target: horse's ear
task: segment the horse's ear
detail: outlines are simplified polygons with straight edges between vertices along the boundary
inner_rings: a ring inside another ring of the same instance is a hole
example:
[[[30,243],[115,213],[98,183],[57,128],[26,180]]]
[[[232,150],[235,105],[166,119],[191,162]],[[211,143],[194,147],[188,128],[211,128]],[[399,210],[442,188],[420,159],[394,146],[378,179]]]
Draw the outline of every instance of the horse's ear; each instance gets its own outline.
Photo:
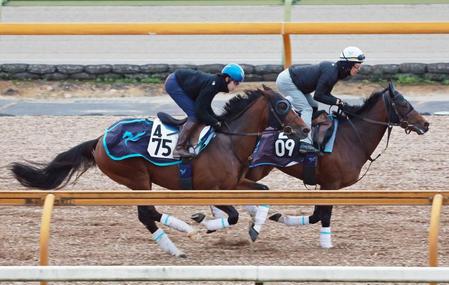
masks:
[[[266,91],[274,91],[272,89],[264,84],[262,84],[263,89]]]
[[[389,89],[390,96],[393,97],[395,93],[395,89],[394,84],[392,81],[389,81],[388,89]]]

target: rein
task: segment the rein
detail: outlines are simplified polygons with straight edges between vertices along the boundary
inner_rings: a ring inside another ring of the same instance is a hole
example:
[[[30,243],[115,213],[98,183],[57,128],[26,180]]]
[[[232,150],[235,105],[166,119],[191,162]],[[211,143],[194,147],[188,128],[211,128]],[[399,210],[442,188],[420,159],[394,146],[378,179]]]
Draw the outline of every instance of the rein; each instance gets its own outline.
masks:
[[[365,172],[362,176],[357,179],[356,183],[365,177],[369,170],[372,163],[378,159],[387,149],[389,145],[389,142],[393,126],[400,126],[405,128],[406,135],[407,134],[411,133],[411,129],[407,127],[410,125],[406,120],[404,120],[411,111],[413,111],[412,105],[405,115],[406,116],[401,116],[397,109],[396,104],[390,96],[386,96],[384,91],[383,96],[384,104],[387,109],[388,117],[388,122],[373,120],[359,115],[351,112],[339,109],[339,112],[347,114],[369,123],[378,125],[382,125],[387,127],[387,140],[385,148],[373,159],[365,148],[363,148],[367,157],[370,162]],[[350,118],[346,116],[348,122],[354,131],[362,147],[364,146],[363,140],[359,132]],[[394,111],[394,115],[398,118],[398,122],[393,122],[392,115],[392,110]]]
[[[287,134],[291,134],[292,130],[290,126],[285,126],[281,119],[279,115],[273,106],[273,104],[270,99],[270,105],[269,110],[271,115],[272,114],[278,124],[280,128],[272,129],[265,129],[261,132],[231,132],[220,129],[215,132],[231,136],[231,148],[234,155],[242,166],[245,168],[249,165],[249,159],[251,156],[246,161],[242,161],[235,151],[232,136],[255,136],[260,137],[262,134],[267,133],[277,132],[279,130],[283,130]],[[244,109],[229,120],[227,120],[231,122],[239,118],[252,106],[256,103],[256,100],[247,105]],[[284,114],[280,115],[286,116],[291,109],[291,104],[286,100],[279,100],[281,101],[285,101],[290,107],[286,110]],[[228,129],[230,129],[228,122],[224,121],[223,124]],[[244,173],[241,174],[244,175]]]

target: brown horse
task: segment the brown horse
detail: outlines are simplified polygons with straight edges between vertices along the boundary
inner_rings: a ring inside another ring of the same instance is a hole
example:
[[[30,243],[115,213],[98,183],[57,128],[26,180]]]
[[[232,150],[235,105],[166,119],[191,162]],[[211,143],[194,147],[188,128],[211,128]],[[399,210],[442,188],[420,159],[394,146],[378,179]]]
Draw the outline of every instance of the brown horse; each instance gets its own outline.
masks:
[[[223,114],[218,117],[224,125],[212,142],[201,154],[192,160],[192,177],[193,189],[236,189],[248,166],[248,160],[255,146],[258,135],[270,126],[276,130],[281,130],[294,137],[305,138],[310,131],[302,120],[292,109],[290,103],[279,94],[264,86],[264,90],[245,91],[246,96],[239,95],[233,98],[225,105]],[[179,176],[178,165],[162,167],[153,164],[142,158],[131,158],[124,160],[111,160],[105,150],[102,137],[80,144],[65,152],[59,154],[49,163],[45,165],[33,163],[29,164],[17,163],[11,164],[11,169],[16,179],[26,187],[42,189],[58,189],[64,187],[76,172],[80,176],[92,166],[97,165],[101,171],[113,180],[134,190],[151,190],[153,183],[169,189],[181,189],[181,182]],[[186,223],[174,217],[159,213],[154,206],[138,206],[138,218],[153,235],[153,239],[158,243],[163,250],[175,256],[185,257],[184,253],[176,248],[164,232],[156,226],[156,221],[183,232],[192,233],[193,229]],[[238,213],[231,207],[222,207],[229,214],[228,225],[237,223]],[[238,188],[259,189],[265,185],[245,180]]]
[[[342,111],[343,115],[339,117],[339,124],[334,146],[332,153],[320,156],[316,170],[316,180],[321,190],[337,190],[351,185],[357,182],[363,165],[369,160],[373,162],[372,154],[382,139],[388,128],[388,140],[392,126],[401,126],[407,134],[414,130],[420,136],[429,130],[429,124],[395,88],[391,82],[388,88],[374,93],[360,106],[349,106]],[[312,216],[283,216],[279,213],[272,215],[269,219],[291,225],[313,224],[321,221],[323,229],[320,233],[321,246],[326,248],[332,247],[330,229],[332,206],[324,205],[316,205]],[[258,181],[270,173],[273,167],[269,166],[260,166],[249,170],[246,177],[254,181]],[[303,164],[298,164],[278,169],[295,178],[303,179]]]

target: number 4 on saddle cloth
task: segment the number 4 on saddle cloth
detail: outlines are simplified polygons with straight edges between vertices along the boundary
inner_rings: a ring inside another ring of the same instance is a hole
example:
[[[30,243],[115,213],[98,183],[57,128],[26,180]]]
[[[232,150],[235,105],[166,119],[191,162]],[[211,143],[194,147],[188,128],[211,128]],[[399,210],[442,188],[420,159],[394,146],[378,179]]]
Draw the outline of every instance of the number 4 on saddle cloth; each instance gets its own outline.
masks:
[[[190,162],[183,162],[182,160],[173,158],[173,152],[178,138],[179,128],[187,119],[178,120],[165,113],[158,113],[158,118],[153,119],[125,119],[117,122],[105,130],[103,138],[103,145],[109,158],[113,160],[124,160],[130,158],[140,157],[158,166],[166,166],[179,165],[179,171],[183,188],[187,189],[191,189],[191,182],[192,172]],[[210,142],[216,135],[213,129],[209,126],[205,126],[198,135],[194,135],[193,141],[190,151],[198,155],[201,151],[205,149]]]
[[[252,159],[250,163],[250,168],[266,165],[270,165],[276,167],[288,167],[297,164],[304,164],[304,183],[311,185],[315,185],[315,168],[317,165],[317,153],[309,153],[305,154],[299,152],[300,141],[289,138],[281,132],[274,132],[268,131],[261,136],[252,155]],[[334,145],[338,125],[338,121],[334,115],[329,115],[324,111],[319,111],[314,114],[312,124],[312,135],[314,146],[319,149],[322,155],[331,153]]]

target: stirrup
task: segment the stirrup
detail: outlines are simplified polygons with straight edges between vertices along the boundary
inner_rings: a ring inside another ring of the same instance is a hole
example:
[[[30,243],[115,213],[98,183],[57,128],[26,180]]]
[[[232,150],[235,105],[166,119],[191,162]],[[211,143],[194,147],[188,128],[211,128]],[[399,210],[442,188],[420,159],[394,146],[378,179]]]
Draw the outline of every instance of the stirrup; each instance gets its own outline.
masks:
[[[177,150],[176,147],[173,153],[173,158],[177,159],[186,158],[191,158],[195,157],[195,154],[192,153],[187,150],[182,148]]]
[[[317,153],[320,151],[314,147],[314,146],[309,143],[303,142],[300,143],[299,152],[302,153]]]

